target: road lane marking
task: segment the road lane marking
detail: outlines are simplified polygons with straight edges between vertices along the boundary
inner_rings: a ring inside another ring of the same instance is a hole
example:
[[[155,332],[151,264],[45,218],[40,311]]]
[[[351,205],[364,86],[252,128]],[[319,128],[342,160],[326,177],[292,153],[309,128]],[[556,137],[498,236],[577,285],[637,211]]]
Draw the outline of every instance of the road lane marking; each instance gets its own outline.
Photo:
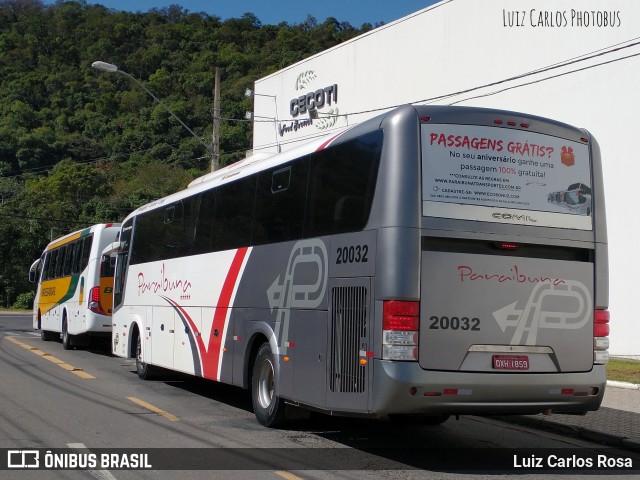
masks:
[[[96,470],[90,469],[85,471],[98,480],[117,480],[116,477],[107,470]],[[70,443],[66,445],[71,449],[81,453],[84,451],[90,451],[85,444],[81,443]]]
[[[44,352],[35,347],[16,339],[15,337],[2,337],[5,339],[37,355],[55,364],[81,378],[86,379],[95,379],[96,377],[86,372],[82,369],[69,364],[62,360],[46,352]]]
[[[171,421],[179,421],[178,417],[159,408],[155,406],[136,397],[127,397],[127,399],[134,403],[135,403],[144,408],[158,414]]]
[[[304,480],[300,477],[290,472],[284,471],[275,471],[275,474],[285,479],[286,480]]]

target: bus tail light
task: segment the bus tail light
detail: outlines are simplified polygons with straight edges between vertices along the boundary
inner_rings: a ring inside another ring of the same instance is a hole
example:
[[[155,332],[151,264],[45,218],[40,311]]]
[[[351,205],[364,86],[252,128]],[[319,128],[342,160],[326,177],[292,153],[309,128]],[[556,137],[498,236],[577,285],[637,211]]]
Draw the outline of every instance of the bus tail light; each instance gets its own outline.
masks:
[[[419,302],[415,301],[403,301],[389,300],[383,302],[383,347],[382,358],[386,360],[395,360],[418,361],[419,316]]]
[[[96,286],[91,288],[89,298],[89,302],[88,306],[89,310],[95,313],[101,314],[105,314],[105,312],[101,305],[100,300],[100,287]]]
[[[610,316],[608,310],[603,310],[599,309],[594,311],[594,364],[606,364],[609,359],[609,354],[608,350],[609,346],[609,338],[608,338],[610,330],[609,326]]]

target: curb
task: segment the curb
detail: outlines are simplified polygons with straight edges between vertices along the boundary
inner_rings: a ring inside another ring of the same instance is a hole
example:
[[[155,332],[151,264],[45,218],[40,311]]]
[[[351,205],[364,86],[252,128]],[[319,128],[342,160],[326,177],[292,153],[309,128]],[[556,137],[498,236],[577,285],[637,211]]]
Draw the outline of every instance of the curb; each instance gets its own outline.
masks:
[[[542,430],[555,432],[560,434],[573,436],[612,447],[616,447],[636,452],[640,452],[640,441],[627,437],[623,437],[584,427],[569,425],[557,422],[551,419],[515,415],[517,416],[495,416],[491,417],[505,422]]]
[[[640,384],[631,383],[627,382],[615,381],[611,380],[607,380],[606,385],[608,387],[620,388],[636,390],[640,390]]]
[[[537,429],[548,431],[552,431],[560,434],[573,436],[611,447],[615,447],[635,452],[640,452],[640,439],[625,437],[604,432],[604,431],[588,427],[565,423],[560,419],[563,417],[545,416],[536,415],[538,416],[515,415],[513,416],[500,416],[492,417],[506,422]],[[609,380],[605,383],[607,388],[618,388],[630,390],[640,390],[640,385],[633,383]]]

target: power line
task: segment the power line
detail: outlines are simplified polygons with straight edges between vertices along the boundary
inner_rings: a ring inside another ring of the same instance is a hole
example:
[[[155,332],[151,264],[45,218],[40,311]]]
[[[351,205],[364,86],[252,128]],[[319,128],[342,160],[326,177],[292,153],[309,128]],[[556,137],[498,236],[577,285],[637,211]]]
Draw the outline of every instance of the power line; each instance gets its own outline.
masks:
[[[485,84],[454,92],[444,94],[424,99],[393,105],[343,114],[323,114],[319,112],[319,117],[324,118],[331,118],[346,117],[350,115],[358,115],[383,111],[399,107],[408,103],[413,104],[431,103],[483,89],[499,85],[528,77],[589,60],[639,45],[640,41],[636,42],[640,37],[636,38],[600,49],[582,56],[576,57],[521,74]],[[637,55],[631,55],[626,57],[621,58],[595,65],[593,67],[602,65],[629,58]],[[619,46],[629,42],[635,42],[627,45]],[[577,71],[586,70],[586,68],[574,70]],[[292,121],[295,119],[290,119],[285,121]]]
[[[566,72],[561,73],[551,76],[517,85],[508,87],[492,92],[467,98],[465,99],[450,103],[450,106],[461,102],[479,98],[491,96],[510,90],[526,86],[557,78],[582,71],[588,70],[596,67],[635,57],[640,56],[640,53],[635,53],[627,56],[585,67]]]

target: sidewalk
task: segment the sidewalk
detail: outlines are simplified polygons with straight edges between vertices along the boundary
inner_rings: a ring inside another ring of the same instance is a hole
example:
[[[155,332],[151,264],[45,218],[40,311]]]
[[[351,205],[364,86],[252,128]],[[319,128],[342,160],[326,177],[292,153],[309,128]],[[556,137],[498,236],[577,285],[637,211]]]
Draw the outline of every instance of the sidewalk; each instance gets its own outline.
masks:
[[[502,417],[505,420],[531,427],[557,431],[561,433],[573,435],[603,444],[640,452],[640,385],[620,382],[608,381],[603,401],[598,411],[590,412],[583,416],[555,414],[547,416],[542,414],[510,417]]]

